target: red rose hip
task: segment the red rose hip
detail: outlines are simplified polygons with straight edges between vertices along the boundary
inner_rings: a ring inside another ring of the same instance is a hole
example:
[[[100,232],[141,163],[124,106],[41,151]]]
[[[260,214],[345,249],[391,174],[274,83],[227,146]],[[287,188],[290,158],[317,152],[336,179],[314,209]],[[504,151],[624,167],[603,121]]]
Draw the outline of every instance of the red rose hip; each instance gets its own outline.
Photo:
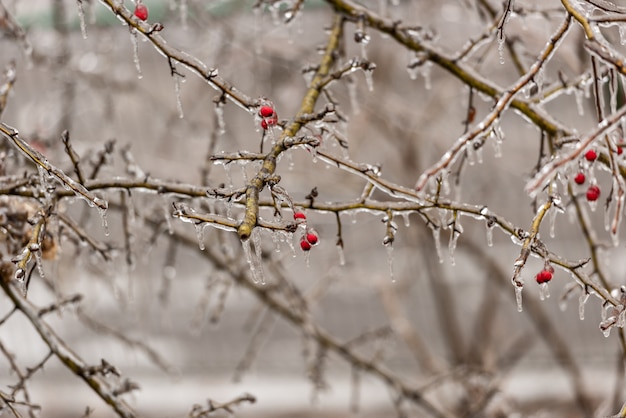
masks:
[[[298,211],[293,214],[294,219],[296,220],[300,220],[305,221],[306,219],[306,215],[302,212]]]

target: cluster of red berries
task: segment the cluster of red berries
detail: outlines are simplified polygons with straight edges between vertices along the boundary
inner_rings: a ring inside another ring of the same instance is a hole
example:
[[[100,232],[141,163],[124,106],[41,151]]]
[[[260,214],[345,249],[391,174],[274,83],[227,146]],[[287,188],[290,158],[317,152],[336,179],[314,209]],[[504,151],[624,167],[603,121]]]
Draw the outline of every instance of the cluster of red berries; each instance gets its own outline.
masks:
[[[536,278],[536,282],[539,284],[547,283],[552,280],[553,276],[553,271],[554,271],[552,267],[546,267],[538,273],[537,272]]]
[[[138,18],[139,20],[146,21],[148,18],[148,8],[143,3],[139,2],[137,2],[135,7],[134,16]]]
[[[599,186],[593,184],[588,187],[586,194],[587,201],[596,201],[600,197],[601,191]],[[574,178],[574,182],[579,185],[585,184],[586,179],[586,175],[582,172],[578,172]]]
[[[269,127],[274,126],[278,123],[278,118],[277,114],[272,106],[266,104],[261,106],[259,110],[258,115],[261,119],[260,125],[263,130],[267,130]]]
[[[597,200],[600,196],[601,192],[600,187],[595,184],[591,184],[588,188],[586,192],[586,197],[588,201],[593,202]],[[590,149],[584,154],[584,158],[589,162],[594,162],[598,157],[596,150]],[[586,175],[582,171],[577,173],[574,177],[574,182],[579,185],[583,185],[586,180]],[[622,150],[619,146],[617,150],[618,155],[621,154]]]
[[[296,222],[305,226],[305,233],[301,236],[300,243],[300,248],[306,252],[310,251],[312,247],[319,243],[319,237],[313,229],[306,227],[306,215],[302,212],[298,211],[293,213],[294,219]]]

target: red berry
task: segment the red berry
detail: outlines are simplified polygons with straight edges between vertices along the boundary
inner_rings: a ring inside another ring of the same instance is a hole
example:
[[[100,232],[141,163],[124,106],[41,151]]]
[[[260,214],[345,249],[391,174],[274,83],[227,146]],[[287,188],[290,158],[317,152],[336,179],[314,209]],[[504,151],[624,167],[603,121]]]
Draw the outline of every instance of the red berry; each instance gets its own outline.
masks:
[[[600,194],[600,188],[596,185],[591,185],[588,189],[586,193],[586,197],[588,201],[595,201],[599,198]]]
[[[578,173],[577,173],[574,179],[575,183],[581,185],[585,182],[586,178],[584,173],[580,172]]]
[[[312,245],[315,245],[318,241],[319,239],[316,233],[312,232],[308,232],[306,235],[306,241]]]
[[[145,22],[148,18],[148,8],[142,3],[138,3],[135,8],[134,15],[139,19]]]
[[[544,269],[539,272],[536,276],[536,280],[538,284],[546,283],[550,281],[552,279],[553,275],[551,271]]]
[[[300,242],[300,246],[303,251],[309,251],[312,247],[312,246],[306,239],[302,239]]]
[[[259,111],[259,116],[263,117],[264,118],[268,118],[274,115],[274,110],[272,107],[265,105],[266,106],[262,106]]]
[[[597,156],[597,154],[593,149],[586,151],[585,155],[584,155],[587,160],[591,162],[596,160]]]
[[[263,130],[267,130],[268,128],[277,124],[277,119],[275,118],[271,118],[267,119],[262,119],[260,123],[261,126]]]
[[[302,212],[298,211],[293,214],[294,219],[297,220],[301,220],[305,221],[306,219],[306,215]]]
[[[623,150],[621,146],[617,146],[617,150],[616,151],[617,155],[621,155],[623,152]]]

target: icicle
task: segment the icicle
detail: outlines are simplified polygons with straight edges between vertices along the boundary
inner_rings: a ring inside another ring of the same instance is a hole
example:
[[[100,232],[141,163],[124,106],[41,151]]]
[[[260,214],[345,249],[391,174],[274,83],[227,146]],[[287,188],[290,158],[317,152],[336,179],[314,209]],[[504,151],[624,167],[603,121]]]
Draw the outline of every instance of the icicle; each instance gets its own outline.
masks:
[[[278,2],[270,5],[269,6],[269,10],[272,17],[272,21],[275,27],[281,24],[280,15],[280,2]]]
[[[611,306],[608,302],[604,302],[601,309],[601,321],[604,322],[607,320],[608,315],[608,311],[611,310],[612,307]]]
[[[337,246],[339,261],[339,265],[341,266],[345,266],[346,262],[345,258],[345,254],[344,250],[343,245],[337,245],[336,248]]]
[[[518,312],[522,312],[523,310],[522,299],[522,295],[523,287],[521,286],[514,285],[516,300],[517,308]]]
[[[388,264],[390,277],[392,283],[395,283],[395,279],[393,265],[393,245],[389,244],[390,245],[386,245],[387,257]]]
[[[456,264],[454,255],[457,244],[458,238],[463,231],[463,229],[459,222],[457,217],[457,219],[452,226],[450,233],[449,245],[448,246],[450,261],[453,266]]]
[[[78,15],[80,24],[80,28],[83,39],[87,39],[86,25],[84,8],[83,7],[83,0],[77,0],[78,11]]]
[[[620,42],[621,45],[626,45],[626,27],[623,22],[622,23],[618,25],[618,27]]]
[[[293,258],[297,257],[297,256],[294,244],[293,243],[293,233],[286,233],[286,238],[285,240],[286,242],[289,246],[291,250],[292,256]]]
[[[54,192],[56,188],[56,184],[53,176],[48,173],[46,169],[37,164],[37,166],[41,191],[45,197],[47,202],[52,199]],[[93,202],[86,198],[87,203],[93,208]],[[68,185],[63,183],[64,187]]]
[[[486,229],[486,239],[488,247],[492,247],[493,245],[493,235],[494,225],[496,225],[492,223],[491,226],[488,221]]]
[[[355,83],[352,78],[348,78],[346,84],[348,91],[349,98],[351,107],[354,115],[360,114],[360,105],[358,100],[357,87]]]
[[[431,72],[432,64],[431,62],[427,62],[418,68],[420,68],[420,73],[424,80],[424,86],[426,90],[430,90],[432,86],[431,79]]]
[[[555,231],[556,219],[558,212],[557,208],[553,207],[549,210],[548,216],[549,224],[549,234],[551,238],[555,238]]]
[[[402,215],[404,222],[405,227],[408,228],[410,227],[410,212],[406,211],[405,211],[401,213],[403,214]]]
[[[585,93],[579,89],[574,89],[574,93],[578,112],[579,116],[584,116],[585,111],[584,110],[584,105],[583,101],[584,99],[583,94]]]
[[[550,297],[549,286],[548,288],[548,283],[541,283],[539,286],[540,296],[540,300],[542,300],[542,301],[549,298]]]
[[[225,171],[226,177],[227,183],[226,181],[226,185],[231,191],[233,188],[233,183],[232,172],[231,168],[232,164],[230,163],[225,163],[223,166]]]
[[[620,176],[618,179],[613,181],[614,198],[612,199],[616,203],[612,203],[613,209],[611,212],[613,213],[613,218],[611,223],[609,232],[612,239],[613,244],[615,247],[619,246],[619,233],[621,224],[624,214],[625,194],[621,193],[626,187],[626,185]]]
[[[280,245],[280,241],[281,233],[278,231],[272,231],[272,235],[271,233],[273,244],[274,242],[274,250],[276,253],[280,253],[281,250]]]
[[[173,235],[173,228],[171,220],[170,206],[169,201],[166,195],[163,195],[163,199],[165,200],[165,203],[163,207],[163,214],[165,219],[167,230],[169,235]]]
[[[41,250],[39,244],[34,244],[29,247],[32,254],[34,254],[38,273],[41,278],[45,278],[45,274],[43,269],[42,256]]]
[[[474,146],[476,156],[476,160],[478,164],[482,164],[483,162],[483,141],[479,140],[475,141]]]
[[[184,114],[182,105],[181,94],[180,79],[181,77],[175,74],[174,76],[175,86],[175,90],[177,109],[179,114],[179,118],[182,119],[184,118]]]
[[[215,104],[215,110],[217,125],[217,131],[219,135],[223,135],[226,131],[225,127],[224,112],[224,105],[221,101]]]
[[[444,261],[442,254],[441,243],[440,234],[441,236],[441,228],[437,226],[430,224],[429,226],[432,230],[435,249],[439,260],[439,263],[443,263]]]
[[[257,277],[256,266],[256,262],[254,258],[250,244],[250,239],[246,240],[242,240],[242,245],[245,257],[252,273],[252,278],[254,283],[258,283]]]
[[[104,207],[97,206],[98,213],[101,218],[102,226],[104,230],[105,236],[109,236],[110,232],[108,227],[107,216],[107,209],[108,208]]]
[[[610,112],[614,114],[617,110],[617,104],[619,89],[618,91],[617,79],[618,75],[613,72],[611,72],[608,85],[609,85],[609,96]]]
[[[179,9],[181,19],[181,23],[182,27],[184,30],[188,29],[188,11],[187,0],[180,0]]]
[[[367,87],[370,92],[373,92],[374,88],[373,77],[373,71],[371,70],[364,70],[364,75]]]
[[[498,43],[498,48],[499,62],[501,65],[505,64],[504,52],[505,40],[505,35],[501,32],[499,36],[497,41]]]
[[[199,250],[204,251],[205,250],[204,237],[205,228],[207,224],[203,222],[199,223],[194,224],[195,229],[198,242]]]
[[[143,76],[139,57],[138,46],[137,31],[133,28],[130,29],[130,34],[133,51],[133,59],[137,73],[138,79],[142,79]]]
[[[464,147],[465,151],[465,154],[467,162],[470,166],[474,166],[476,162],[476,150],[474,146],[474,142],[470,142]]]
[[[590,294],[585,291],[583,291],[579,298],[579,316],[580,320],[584,320],[585,314],[585,305],[587,301],[589,298]]]
[[[255,254],[254,260],[257,264],[255,270],[257,274],[257,281],[264,285],[265,285],[265,280],[262,263],[262,249],[261,232],[259,228],[255,228],[252,232],[252,239],[256,256]]]
[[[244,183],[248,183],[248,177],[247,168],[246,170],[247,165],[243,164],[240,164],[241,169],[242,173],[242,176]]]

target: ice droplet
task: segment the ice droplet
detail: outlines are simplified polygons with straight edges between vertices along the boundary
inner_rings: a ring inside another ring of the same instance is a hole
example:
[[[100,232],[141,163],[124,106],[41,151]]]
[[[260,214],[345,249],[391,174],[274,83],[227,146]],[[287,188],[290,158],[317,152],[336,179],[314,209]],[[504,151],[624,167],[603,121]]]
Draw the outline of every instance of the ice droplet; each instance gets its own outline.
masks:
[[[517,308],[518,312],[522,312],[523,310],[522,299],[522,295],[523,287],[521,286],[514,285]]]
[[[133,59],[137,73],[138,79],[142,79],[143,76],[139,57],[138,46],[137,32],[134,28],[130,28],[130,35],[133,51]]]
[[[87,39],[86,25],[84,8],[83,7],[83,0],[77,0],[78,12],[81,34],[83,38],[83,39]]]
[[[584,320],[585,314],[585,305],[587,301],[589,298],[590,294],[585,291],[583,291],[579,298],[579,316],[580,320]]]

